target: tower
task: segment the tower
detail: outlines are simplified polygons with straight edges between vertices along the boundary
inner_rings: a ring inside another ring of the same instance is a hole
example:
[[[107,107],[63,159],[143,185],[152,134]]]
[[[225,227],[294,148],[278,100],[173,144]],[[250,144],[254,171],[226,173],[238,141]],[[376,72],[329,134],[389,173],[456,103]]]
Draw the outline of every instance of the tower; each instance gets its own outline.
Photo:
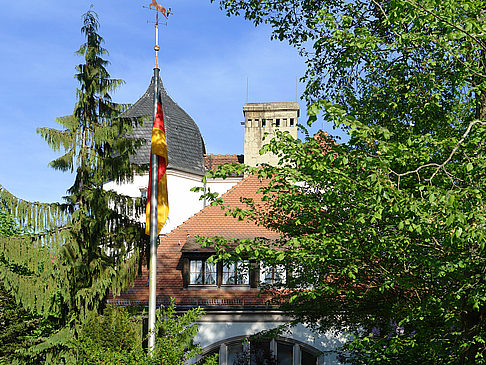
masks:
[[[297,102],[269,102],[265,103],[246,103],[243,108],[245,122],[244,159],[245,164],[252,166],[257,166],[258,164],[265,163],[273,165],[277,165],[278,159],[276,155],[267,152],[263,155],[259,154],[260,149],[274,137],[277,130],[283,131],[287,131],[295,138],[297,138],[297,125],[300,114],[300,109]]]

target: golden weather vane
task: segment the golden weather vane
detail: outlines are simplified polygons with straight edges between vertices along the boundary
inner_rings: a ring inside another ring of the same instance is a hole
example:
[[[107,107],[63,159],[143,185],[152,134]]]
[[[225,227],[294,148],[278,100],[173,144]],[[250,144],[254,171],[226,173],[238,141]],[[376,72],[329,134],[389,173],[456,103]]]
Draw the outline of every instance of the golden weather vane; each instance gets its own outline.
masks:
[[[167,11],[165,7],[164,7],[159,4],[158,4],[156,0],[152,0],[148,7],[151,11],[152,7],[153,6],[156,11],[156,19],[155,23],[156,33],[156,43],[154,47],[155,53],[155,68],[158,68],[158,52],[160,48],[158,44],[158,36],[159,16],[159,12],[167,19],[169,18],[168,17],[171,13],[171,9],[170,7]],[[147,8],[146,5],[142,7]]]
[[[165,8],[159,4],[158,4],[156,0],[152,0],[151,4],[149,6],[150,9],[153,6],[157,12],[161,12],[163,16],[167,19],[168,19],[168,15],[170,15],[171,11],[170,7],[167,11]]]

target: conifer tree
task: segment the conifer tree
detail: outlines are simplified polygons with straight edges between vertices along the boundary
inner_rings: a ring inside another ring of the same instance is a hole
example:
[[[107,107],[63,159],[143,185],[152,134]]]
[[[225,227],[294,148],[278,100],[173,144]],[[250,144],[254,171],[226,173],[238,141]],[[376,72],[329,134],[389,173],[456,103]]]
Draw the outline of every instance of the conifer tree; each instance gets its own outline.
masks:
[[[39,324],[36,318],[15,303],[15,299],[5,289],[0,281],[0,363],[12,363],[17,360],[16,351],[32,344],[29,338],[35,329]],[[0,237],[6,237],[17,236],[23,233],[19,229],[14,218],[8,213],[0,199]],[[0,260],[4,259],[0,255]]]
[[[63,150],[64,154],[50,163],[53,168],[63,171],[75,171],[75,181],[65,198],[65,204],[49,204],[31,203],[15,198],[4,189],[0,189],[1,197],[22,225],[30,225],[32,234],[15,238],[2,238],[0,247],[2,256],[8,264],[0,266],[0,279],[23,307],[52,320],[52,329],[40,344],[30,349],[31,354],[41,354],[41,358],[51,362],[50,356],[67,357],[67,340],[76,334],[76,327],[92,313],[100,313],[105,299],[110,290],[115,294],[127,287],[133,280],[137,272],[139,247],[144,247],[145,236],[137,218],[142,208],[140,201],[104,189],[104,184],[109,181],[130,179],[138,168],[130,163],[129,157],[142,141],[127,137],[136,121],[120,118],[126,106],[116,104],[111,100],[110,93],[122,84],[121,80],[111,79],[106,67],[109,62],[102,58],[108,52],[102,47],[103,39],[98,33],[99,25],[96,14],[91,10],[83,15],[84,24],[81,30],[87,40],[76,53],[83,58],[83,63],[76,67],[76,78],[80,85],[77,91],[77,102],[72,115],[55,119],[63,129],[41,128],[37,131],[55,151]],[[23,275],[11,270],[13,264],[24,268]]]

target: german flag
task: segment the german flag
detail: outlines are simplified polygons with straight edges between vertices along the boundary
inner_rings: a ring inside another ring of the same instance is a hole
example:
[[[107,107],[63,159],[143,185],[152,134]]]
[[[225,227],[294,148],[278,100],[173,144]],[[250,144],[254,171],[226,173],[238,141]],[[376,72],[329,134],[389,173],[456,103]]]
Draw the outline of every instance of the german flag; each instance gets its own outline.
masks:
[[[152,130],[150,167],[146,211],[146,226],[145,233],[150,236],[150,211],[151,189],[152,163],[152,154],[158,155],[158,173],[157,212],[157,234],[159,234],[167,219],[169,211],[166,168],[167,168],[168,161],[167,144],[166,140],[164,120],[162,103],[160,93],[158,97],[157,111]]]

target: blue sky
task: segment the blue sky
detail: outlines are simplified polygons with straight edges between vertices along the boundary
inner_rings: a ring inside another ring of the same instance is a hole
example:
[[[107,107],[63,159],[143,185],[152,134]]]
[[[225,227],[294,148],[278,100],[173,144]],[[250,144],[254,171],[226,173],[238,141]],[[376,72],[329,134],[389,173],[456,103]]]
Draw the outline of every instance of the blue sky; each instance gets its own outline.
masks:
[[[133,103],[144,93],[152,76],[154,61],[154,12],[142,7],[149,5],[150,0],[86,0],[70,1],[49,0],[37,1],[18,0],[2,3],[2,21],[0,25],[0,178],[0,184],[18,197],[32,201],[59,201],[73,181],[73,175],[53,170],[47,163],[61,154],[51,150],[35,131],[39,127],[57,127],[55,117],[72,114],[77,84],[73,77],[75,65],[83,60],[74,54],[84,39],[80,32],[82,15],[93,4],[101,25],[99,32],[104,37],[110,63],[108,70],[112,77],[122,79],[127,83],[112,96],[117,103]],[[269,27],[255,27],[242,18],[228,18],[219,8],[218,4],[211,4],[209,0],[168,0],[158,2],[173,11],[166,25],[160,25],[160,68],[165,88],[174,100],[189,113],[198,125],[205,140],[207,152],[216,154],[243,153],[242,107],[246,100],[246,78],[249,80],[249,102],[282,101],[296,101],[296,77],[301,77],[305,70],[305,62],[292,47],[277,41],[270,41]],[[305,104],[301,102],[301,123],[306,119]],[[299,96],[303,90],[303,84],[297,86]]]

